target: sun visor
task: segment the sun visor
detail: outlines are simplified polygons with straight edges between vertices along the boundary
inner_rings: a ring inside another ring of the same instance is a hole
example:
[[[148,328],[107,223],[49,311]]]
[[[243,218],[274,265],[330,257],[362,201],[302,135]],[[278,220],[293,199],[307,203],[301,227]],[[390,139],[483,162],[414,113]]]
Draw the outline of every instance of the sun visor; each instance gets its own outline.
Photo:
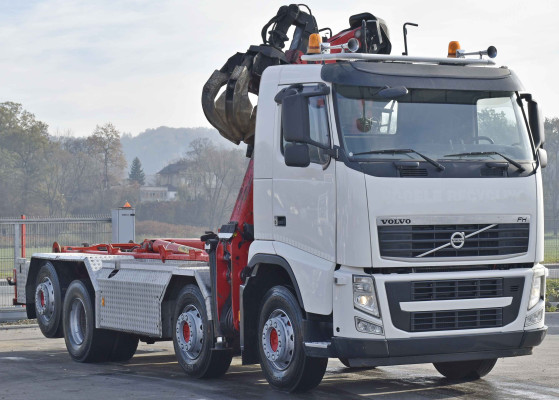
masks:
[[[387,86],[404,86],[409,88],[426,89],[460,90],[507,91],[524,91],[523,85],[513,72],[506,68],[495,68],[466,66],[432,65],[397,63],[385,63],[356,61],[350,62],[327,64],[322,67],[321,76],[324,81],[344,85],[382,87]]]

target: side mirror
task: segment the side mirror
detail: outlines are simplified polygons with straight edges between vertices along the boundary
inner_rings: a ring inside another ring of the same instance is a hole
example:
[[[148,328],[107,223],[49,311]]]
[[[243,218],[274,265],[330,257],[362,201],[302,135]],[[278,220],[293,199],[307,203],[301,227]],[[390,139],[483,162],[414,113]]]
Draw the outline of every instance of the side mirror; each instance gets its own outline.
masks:
[[[285,141],[295,143],[304,143],[316,146],[320,148],[327,148],[329,147],[312,139],[310,130],[309,105],[309,98],[320,96],[328,95],[330,91],[329,87],[324,84],[320,84],[313,86],[294,85],[283,90],[276,95],[275,100],[277,103],[282,105],[282,130]]]
[[[538,154],[541,168],[545,168],[546,167],[548,163],[548,159],[547,152],[545,149],[541,148],[538,149]]]
[[[299,94],[285,97],[282,102],[282,127],[284,138],[287,142],[292,142],[307,143],[311,140],[310,135],[310,125],[308,107],[308,101],[306,97]]]
[[[309,148],[307,144],[290,143],[286,143],[284,149],[284,153],[285,165],[292,167],[307,167],[310,165],[310,161]]]
[[[534,143],[536,149],[542,147],[545,142],[544,119],[540,107],[536,101],[534,101],[531,94],[522,94],[521,97],[523,99],[527,102],[528,110],[528,118],[531,132]]]

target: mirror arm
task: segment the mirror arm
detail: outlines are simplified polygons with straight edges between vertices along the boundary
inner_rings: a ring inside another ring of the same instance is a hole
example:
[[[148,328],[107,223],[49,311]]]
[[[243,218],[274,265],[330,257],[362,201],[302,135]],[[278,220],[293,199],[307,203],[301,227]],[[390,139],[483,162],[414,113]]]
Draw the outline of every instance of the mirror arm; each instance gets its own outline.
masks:
[[[339,159],[339,152],[340,148],[338,146],[334,146],[334,148],[324,149],[325,153],[335,159]]]

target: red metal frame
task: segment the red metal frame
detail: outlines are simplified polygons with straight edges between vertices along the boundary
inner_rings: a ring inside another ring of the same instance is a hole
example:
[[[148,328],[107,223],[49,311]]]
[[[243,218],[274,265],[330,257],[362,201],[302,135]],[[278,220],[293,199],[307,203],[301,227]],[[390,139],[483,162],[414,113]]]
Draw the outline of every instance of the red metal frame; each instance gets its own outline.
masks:
[[[53,245],[53,252],[58,253],[81,253],[107,255],[127,255],[139,259],[159,259],[163,261],[168,260],[197,261],[209,262],[209,255],[203,250],[202,250],[204,243],[199,240],[191,239],[172,239],[168,240],[158,239],[146,239],[141,244],[134,243],[112,244],[97,244],[90,246],[60,246],[56,241]]]
[[[229,244],[221,242],[218,248],[228,244],[231,257],[230,288],[232,304],[233,318],[234,328],[239,332],[240,312],[240,285],[242,284],[241,273],[248,263],[248,251],[252,240],[246,240],[243,235],[245,224],[249,225],[253,225],[254,221],[253,214],[253,179],[254,173],[253,160],[251,159],[247,168],[231,217],[230,221],[237,222],[237,231]],[[227,266],[226,260],[222,260],[218,265]],[[222,273],[217,276],[222,279]],[[220,285],[218,280],[218,290]],[[218,253],[218,262],[219,258],[220,253]]]

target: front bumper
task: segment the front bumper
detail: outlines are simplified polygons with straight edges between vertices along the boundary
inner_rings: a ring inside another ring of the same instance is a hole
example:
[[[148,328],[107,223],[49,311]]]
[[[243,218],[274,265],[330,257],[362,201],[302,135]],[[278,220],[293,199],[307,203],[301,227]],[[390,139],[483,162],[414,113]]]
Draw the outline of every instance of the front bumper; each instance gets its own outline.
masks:
[[[484,334],[442,336],[402,339],[389,339],[373,340],[333,337],[330,343],[325,346],[317,347],[306,345],[305,350],[307,355],[316,357],[347,358],[351,367],[370,366],[380,366],[453,361],[462,361],[480,359],[486,359],[527,355],[532,354],[532,348],[540,344],[546,336],[547,326],[537,330]]]

